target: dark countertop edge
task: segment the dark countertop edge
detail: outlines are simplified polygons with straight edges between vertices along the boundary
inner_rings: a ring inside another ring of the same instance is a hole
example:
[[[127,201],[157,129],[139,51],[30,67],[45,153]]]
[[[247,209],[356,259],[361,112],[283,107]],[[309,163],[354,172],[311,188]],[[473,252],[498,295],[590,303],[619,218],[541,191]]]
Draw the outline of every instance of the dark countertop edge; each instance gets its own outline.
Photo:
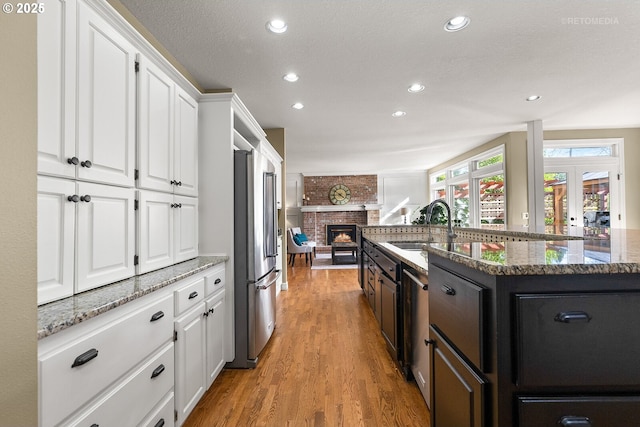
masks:
[[[60,300],[44,304],[38,307],[38,322],[37,339],[39,340],[104,313],[177,282],[188,277],[228,261],[229,257],[225,255],[223,256],[203,256],[183,262],[185,263],[196,260],[204,262],[196,267],[151,285],[147,285],[144,289],[138,290],[111,300],[108,302],[85,311],[74,314],[58,322],[45,325],[40,325],[40,314],[54,306],[59,305],[74,299],[79,299],[91,292],[102,291],[107,291],[121,285],[125,282],[146,276],[160,273],[164,270],[171,269],[182,263],[175,264],[162,269],[143,274],[94,289]]]

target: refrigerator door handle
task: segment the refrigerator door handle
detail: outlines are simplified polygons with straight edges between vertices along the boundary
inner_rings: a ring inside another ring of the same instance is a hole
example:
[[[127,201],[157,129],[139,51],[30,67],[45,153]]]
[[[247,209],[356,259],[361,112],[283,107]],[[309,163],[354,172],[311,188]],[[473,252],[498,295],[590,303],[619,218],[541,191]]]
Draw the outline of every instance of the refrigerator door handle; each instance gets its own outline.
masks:
[[[265,285],[262,285],[256,286],[256,290],[265,290],[270,288],[277,280],[281,275],[282,274],[281,270],[275,270],[276,274],[276,276]]]

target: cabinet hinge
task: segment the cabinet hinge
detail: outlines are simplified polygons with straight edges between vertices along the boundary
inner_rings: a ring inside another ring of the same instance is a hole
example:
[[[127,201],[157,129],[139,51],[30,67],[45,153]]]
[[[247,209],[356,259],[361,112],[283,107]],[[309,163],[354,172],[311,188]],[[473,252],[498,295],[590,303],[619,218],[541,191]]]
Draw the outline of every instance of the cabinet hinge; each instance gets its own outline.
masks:
[[[139,178],[139,171],[140,170],[136,169],[134,171],[134,180],[138,180]]]
[[[178,418],[178,414],[177,410],[174,410],[174,420],[176,423]]]
[[[621,214],[618,214],[618,219],[621,220]]]
[[[621,178],[621,174],[618,173],[617,176],[617,177],[618,182]]]
[[[175,330],[174,329],[174,333],[173,340],[174,342],[177,341],[178,337],[177,331]]]
[[[135,64],[135,72],[139,72],[140,65],[138,61],[136,61]]]
[[[134,200],[134,210],[138,210],[139,208],[139,202],[138,200]]]
[[[138,255],[134,255],[134,265],[138,265],[139,261],[139,257]]]

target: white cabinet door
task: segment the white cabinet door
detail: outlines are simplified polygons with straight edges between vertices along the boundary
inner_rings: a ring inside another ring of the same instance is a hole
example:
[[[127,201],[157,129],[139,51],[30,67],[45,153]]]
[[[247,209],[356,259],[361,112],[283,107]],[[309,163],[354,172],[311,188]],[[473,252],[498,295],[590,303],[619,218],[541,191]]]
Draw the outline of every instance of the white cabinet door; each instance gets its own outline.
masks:
[[[176,263],[193,258],[198,256],[198,199],[192,197],[174,196],[174,201],[177,206],[174,210],[174,235],[175,243],[174,262]]]
[[[139,62],[138,85],[138,130],[139,134],[137,163],[139,171],[138,187],[153,190],[173,192],[174,172],[173,124],[174,110],[174,93],[175,83],[148,59],[142,57]]]
[[[69,180],[39,176],[37,206],[38,211],[37,232],[37,259],[38,305],[72,295],[74,287],[74,246],[75,224],[75,203],[67,198],[75,195],[75,183]]]
[[[177,339],[175,343],[175,396],[177,416],[177,427],[182,424],[206,391],[206,340],[205,305],[204,301],[175,321],[175,330],[177,334]]]
[[[175,111],[175,122],[174,179],[179,183],[174,186],[176,194],[194,196],[198,196],[198,159],[197,155],[198,125],[198,103],[180,88],[176,86]]]
[[[80,292],[130,277],[135,274],[134,261],[135,250],[134,207],[134,189],[79,182],[77,186],[80,200],[77,205],[76,272],[76,292]]]
[[[174,213],[174,196],[171,194],[140,190],[138,194],[139,205],[137,213],[137,225],[138,241],[137,252],[140,259],[135,273],[140,274],[168,266],[173,263],[174,241],[173,219]]]
[[[225,321],[225,291],[223,290],[206,301],[206,307],[207,357],[207,361],[206,365],[207,371],[207,387],[208,389],[225,366],[224,351]]]
[[[75,45],[75,1],[54,0],[47,3],[46,12],[37,15],[38,101],[38,173],[74,178],[76,173],[76,166],[67,161],[76,156],[75,149]]]
[[[78,101],[77,109],[78,137],[78,155],[80,163],[77,173],[77,179],[134,187],[135,128],[136,124],[135,97],[136,80],[135,75],[135,49],[128,41],[92,9],[80,0],[78,6]]]

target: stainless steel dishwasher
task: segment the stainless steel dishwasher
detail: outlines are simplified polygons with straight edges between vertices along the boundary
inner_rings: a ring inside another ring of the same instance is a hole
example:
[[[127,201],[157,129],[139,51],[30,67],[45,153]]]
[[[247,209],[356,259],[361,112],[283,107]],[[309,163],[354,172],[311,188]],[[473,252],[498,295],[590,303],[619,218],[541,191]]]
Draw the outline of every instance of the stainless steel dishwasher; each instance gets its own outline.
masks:
[[[411,331],[411,349],[410,362],[411,370],[428,407],[430,406],[430,387],[429,383],[430,367],[430,350],[427,344],[429,341],[429,308],[428,300],[429,296],[427,275],[404,265],[403,272],[403,286],[411,295],[411,309],[410,313]]]

